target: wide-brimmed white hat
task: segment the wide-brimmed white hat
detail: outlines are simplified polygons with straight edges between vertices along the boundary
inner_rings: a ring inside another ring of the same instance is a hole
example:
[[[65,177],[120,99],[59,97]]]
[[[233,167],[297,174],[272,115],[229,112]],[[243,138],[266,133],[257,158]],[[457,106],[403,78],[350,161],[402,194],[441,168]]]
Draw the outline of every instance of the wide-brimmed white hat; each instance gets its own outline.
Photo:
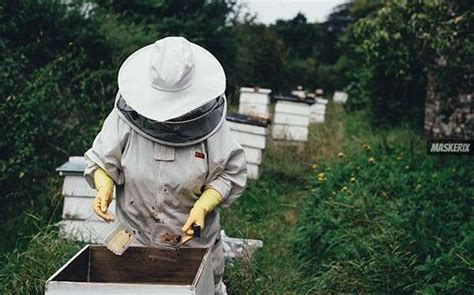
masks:
[[[218,60],[208,51],[182,37],[166,37],[140,49],[129,56],[122,65],[118,74],[118,85],[120,93],[128,105],[140,114],[150,119],[161,122],[181,116],[211,101],[224,93],[226,85],[226,79],[224,71]]]

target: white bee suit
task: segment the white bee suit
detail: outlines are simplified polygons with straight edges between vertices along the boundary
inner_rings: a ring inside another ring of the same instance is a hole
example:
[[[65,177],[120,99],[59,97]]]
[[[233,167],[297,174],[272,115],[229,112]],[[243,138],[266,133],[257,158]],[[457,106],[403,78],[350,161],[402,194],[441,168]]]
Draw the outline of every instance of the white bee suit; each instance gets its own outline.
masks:
[[[183,226],[193,205],[206,188],[213,188],[223,196],[222,208],[228,206],[243,193],[246,183],[247,172],[245,155],[241,146],[235,141],[225,120],[217,131],[202,142],[188,146],[178,147],[164,145],[143,136],[138,130],[132,128],[115,107],[106,119],[100,132],[95,139],[92,146],[85,154],[86,164],[85,177],[89,185],[94,188],[93,173],[99,166],[110,175],[116,184],[117,218],[138,231],[137,240],[141,245],[149,245],[153,240],[152,234],[156,225],[162,223],[180,227]],[[188,243],[188,247],[212,247],[214,274],[216,293],[225,293],[225,287],[222,283],[224,264],[223,252],[219,234],[220,230],[219,212],[218,208],[206,215],[205,226],[200,238],[195,238]]]

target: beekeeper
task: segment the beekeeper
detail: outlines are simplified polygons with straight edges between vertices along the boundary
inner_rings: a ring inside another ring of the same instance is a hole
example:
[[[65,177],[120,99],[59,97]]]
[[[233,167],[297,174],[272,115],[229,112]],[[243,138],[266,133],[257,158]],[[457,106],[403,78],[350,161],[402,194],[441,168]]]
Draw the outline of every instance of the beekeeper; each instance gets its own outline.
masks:
[[[95,139],[91,148],[85,153],[86,165],[85,176],[88,183],[98,191],[93,205],[95,213],[109,222],[115,217],[108,212],[115,186],[117,204],[116,213],[120,221],[126,223],[137,231],[137,241],[142,245],[150,245],[153,241],[153,232],[157,225],[166,224],[181,227],[185,235],[192,235],[192,223],[202,227],[201,237],[192,239],[186,246],[193,247],[211,247],[216,294],[226,294],[226,288],[222,281],[224,269],[224,260],[220,229],[219,213],[214,209],[228,206],[242,194],[246,183],[246,160],[241,146],[235,141],[225,120],[226,108],[225,88],[226,80],[223,68],[214,56],[205,49],[181,37],[167,37],[140,49],[127,58],[118,72],[118,91],[114,108],[105,120],[101,130]]]

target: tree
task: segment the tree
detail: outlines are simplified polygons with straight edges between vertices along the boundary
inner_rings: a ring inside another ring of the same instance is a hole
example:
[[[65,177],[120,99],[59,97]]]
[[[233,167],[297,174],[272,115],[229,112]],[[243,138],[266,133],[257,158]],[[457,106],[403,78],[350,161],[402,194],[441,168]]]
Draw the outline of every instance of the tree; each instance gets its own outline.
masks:
[[[367,95],[377,123],[396,124],[407,120],[418,126],[422,126],[427,76],[427,72],[435,73],[439,93],[447,99],[463,90],[472,89],[472,68],[469,60],[474,48],[472,38],[467,33],[472,25],[472,10],[465,1],[388,1],[380,10],[360,20],[351,27],[348,39],[354,59],[359,60],[361,67],[354,70],[355,76],[366,80],[355,80],[353,85],[368,85],[367,89],[352,94],[356,101],[365,99],[357,96],[362,92]],[[360,75],[361,70],[370,74]]]

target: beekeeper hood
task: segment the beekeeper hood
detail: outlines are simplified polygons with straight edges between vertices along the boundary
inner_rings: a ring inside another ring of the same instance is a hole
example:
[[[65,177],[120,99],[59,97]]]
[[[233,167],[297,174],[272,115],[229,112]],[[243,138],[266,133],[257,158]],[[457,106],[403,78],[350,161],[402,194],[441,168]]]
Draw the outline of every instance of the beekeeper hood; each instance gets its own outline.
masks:
[[[164,144],[178,146],[192,145],[205,139],[217,131],[225,119],[226,105],[226,100],[224,95],[226,80],[223,68],[214,56],[205,49],[181,37],[167,37],[140,49],[127,58],[119,70],[118,79],[119,90],[116,100],[116,109],[121,117],[135,130],[150,139]]]

